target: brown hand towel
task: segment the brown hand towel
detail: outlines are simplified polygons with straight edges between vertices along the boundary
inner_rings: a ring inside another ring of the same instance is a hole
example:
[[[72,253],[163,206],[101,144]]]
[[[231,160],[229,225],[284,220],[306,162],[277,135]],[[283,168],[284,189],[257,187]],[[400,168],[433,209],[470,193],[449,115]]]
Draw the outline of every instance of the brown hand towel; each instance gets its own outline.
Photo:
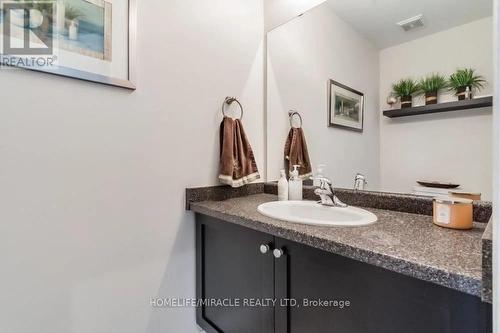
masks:
[[[290,173],[293,169],[293,165],[300,165],[299,172],[300,178],[306,179],[312,175],[311,163],[309,156],[306,142],[304,134],[302,128],[294,128],[292,127],[289,132],[285,146],[284,157],[285,155],[285,166],[286,170]]]
[[[240,187],[244,185],[260,178],[252,149],[249,143],[240,120],[225,116],[220,126],[220,148],[221,152],[220,159],[220,170],[219,179],[221,183],[236,187]]]

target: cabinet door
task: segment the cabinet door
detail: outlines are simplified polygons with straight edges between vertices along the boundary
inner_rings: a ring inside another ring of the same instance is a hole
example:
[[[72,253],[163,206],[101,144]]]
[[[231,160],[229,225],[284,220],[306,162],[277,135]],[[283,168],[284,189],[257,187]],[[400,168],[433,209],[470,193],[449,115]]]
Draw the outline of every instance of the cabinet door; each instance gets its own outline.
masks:
[[[274,259],[272,253],[273,237],[269,235],[222,221],[203,215],[197,215],[197,299],[234,302],[223,307],[218,304],[199,307],[197,311],[197,323],[207,332],[242,333],[274,333],[274,311],[272,304],[268,306],[245,306],[242,302],[246,299],[274,299]],[[261,253],[260,245],[270,245],[270,250],[265,254]],[[237,307],[236,300],[241,301]]]
[[[293,242],[283,240],[276,238],[276,247],[283,249],[284,255],[276,260],[276,293],[279,298],[288,298],[297,300],[297,306],[279,307],[276,311],[276,333],[349,333],[472,333],[487,332],[487,321],[490,316],[484,309],[480,299],[446,288],[326,252]],[[304,306],[304,300],[349,301],[349,308],[345,302],[343,309],[333,303],[314,304],[309,306]]]

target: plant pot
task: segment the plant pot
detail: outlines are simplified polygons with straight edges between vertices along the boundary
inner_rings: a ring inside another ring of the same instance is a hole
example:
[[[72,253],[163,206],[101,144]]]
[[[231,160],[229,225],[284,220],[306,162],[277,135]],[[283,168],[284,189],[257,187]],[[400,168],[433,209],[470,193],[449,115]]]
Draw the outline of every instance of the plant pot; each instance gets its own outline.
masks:
[[[438,100],[438,93],[437,91],[433,91],[431,92],[426,92],[425,95],[425,104],[428,105],[437,104]]]
[[[68,29],[68,38],[75,41],[78,40],[78,37],[79,23],[77,19],[70,21],[70,23]]]
[[[456,95],[458,96],[458,100],[472,99],[472,91],[469,86],[469,94],[468,98],[466,95],[467,89],[468,87],[466,86],[464,87],[458,87]]]
[[[408,108],[412,107],[412,97],[411,95],[409,96],[402,96],[401,99],[401,108]]]

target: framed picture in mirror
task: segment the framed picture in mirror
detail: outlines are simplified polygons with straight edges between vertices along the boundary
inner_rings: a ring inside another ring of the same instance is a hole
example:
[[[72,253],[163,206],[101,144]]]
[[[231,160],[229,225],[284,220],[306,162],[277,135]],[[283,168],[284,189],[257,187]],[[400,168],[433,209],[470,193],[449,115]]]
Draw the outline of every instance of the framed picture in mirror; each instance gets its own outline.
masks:
[[[363,132],[364,104],[364,94],[338,82],[333,80],[329,80],[328,87],[329,94],[328,113],[328,127],[337,127],[360,132]]]

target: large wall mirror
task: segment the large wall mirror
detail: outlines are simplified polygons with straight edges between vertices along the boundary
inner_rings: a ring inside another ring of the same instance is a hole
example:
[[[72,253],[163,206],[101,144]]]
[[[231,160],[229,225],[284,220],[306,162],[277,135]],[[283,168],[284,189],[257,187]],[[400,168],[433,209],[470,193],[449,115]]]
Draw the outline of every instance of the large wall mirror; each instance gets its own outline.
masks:
[[[492,5],[490,0],[441,0],[405,1],[391,0],[375,1],[329,0],[269,32],[267,38],[267,176],[269,181],[277,180],[285,164],[285,144],[291,127],[301,127],[307,146],[312,172],[322,167],[324,175],[333,180],[335,187],[352,188],[356,174],[363,174],[367,181],[366,190],[426,194],[429,188],[417,182],[436,182],[438,186],[458,186],[456,191],[481,194],[483,200],[492,200],[492,121],[493,65]]]

